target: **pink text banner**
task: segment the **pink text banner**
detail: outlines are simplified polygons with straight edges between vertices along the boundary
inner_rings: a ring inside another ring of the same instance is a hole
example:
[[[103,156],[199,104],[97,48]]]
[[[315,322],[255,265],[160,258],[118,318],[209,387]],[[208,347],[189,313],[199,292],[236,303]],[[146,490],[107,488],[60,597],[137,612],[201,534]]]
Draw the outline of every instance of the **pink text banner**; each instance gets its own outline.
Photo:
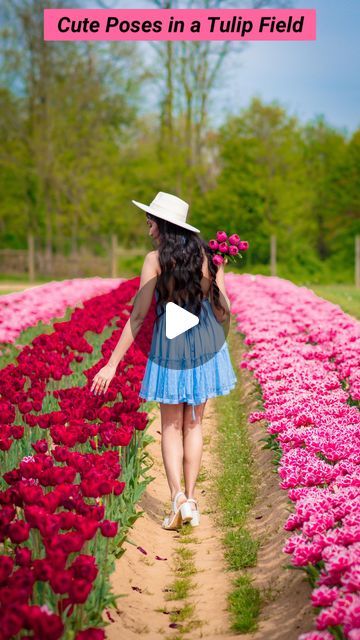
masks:
[[[44,40],[74,41],[79,40],[125,40],[129,41],[144,40],[270,40],[282,41],[289,40],[299,41],[316,39],[316,9],[310,9],[260,9],[253,10],[247,9],[129,9],[64,9],[44,9]]]

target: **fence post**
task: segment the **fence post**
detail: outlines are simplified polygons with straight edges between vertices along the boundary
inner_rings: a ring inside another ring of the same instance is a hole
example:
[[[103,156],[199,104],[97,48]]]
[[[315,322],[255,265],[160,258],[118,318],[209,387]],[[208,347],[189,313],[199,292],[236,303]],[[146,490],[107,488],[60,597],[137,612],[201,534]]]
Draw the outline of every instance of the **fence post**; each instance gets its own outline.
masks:
[[[270,270],[271,276],[276,276],[276,251],[277,247],[276,240],[276,235],[271,235],[270,257]]]
[[[358,233],[355,238],[355,286],[356,288],[360,288],[360,236]]]
[[[111,234],[111,277],[113,278],[117,278],[117,261],[118,253],[117,242],[117,238],[116,234]]]
[[[34,237],[33,235],[30,231],[28,234],[28,267],[29,281],[30,283],[34,283],[35,279],[35,254]]]

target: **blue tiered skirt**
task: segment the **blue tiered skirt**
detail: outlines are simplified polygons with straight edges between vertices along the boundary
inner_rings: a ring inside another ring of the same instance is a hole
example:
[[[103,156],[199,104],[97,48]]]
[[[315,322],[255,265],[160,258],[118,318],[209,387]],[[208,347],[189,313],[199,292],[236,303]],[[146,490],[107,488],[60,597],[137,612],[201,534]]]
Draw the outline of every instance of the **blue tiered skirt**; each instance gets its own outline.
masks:
[[[231,362],[223,328],[214,315],[210,301],[206,298],[202,303],[202,307],[199,317],[199,324],[173,339],[166,338],[165,313],[155,322],[150,351],[140,392],[140,397],[147,400],[152,400],[168,404],[186,403],[192,405],[198,405],[213,397],[228,394],[234,387],[236,383],[236,377]]]

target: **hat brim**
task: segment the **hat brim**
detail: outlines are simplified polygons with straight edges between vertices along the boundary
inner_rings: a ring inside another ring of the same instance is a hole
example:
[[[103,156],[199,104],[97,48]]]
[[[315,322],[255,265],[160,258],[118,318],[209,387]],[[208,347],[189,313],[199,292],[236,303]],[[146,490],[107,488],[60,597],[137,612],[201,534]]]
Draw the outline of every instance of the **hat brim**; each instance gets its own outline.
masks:
[[[186,222],[182,223],[168,215],[163,215],[153,209],[148,205],[132,200],[135,205],[144,211],[153,215],[159,218],[186,229],[200,234],[200,230],[187,223]]]

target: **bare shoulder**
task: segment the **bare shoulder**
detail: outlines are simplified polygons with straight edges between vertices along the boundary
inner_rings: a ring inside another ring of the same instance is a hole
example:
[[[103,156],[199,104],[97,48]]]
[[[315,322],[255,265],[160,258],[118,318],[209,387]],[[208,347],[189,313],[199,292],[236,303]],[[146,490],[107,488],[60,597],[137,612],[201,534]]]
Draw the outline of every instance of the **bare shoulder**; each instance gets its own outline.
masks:
[[[153,250],[146,254],[144,262],[144,266],[145,264],[156,271],[156,273],[160,273],[160,265],[158,252],[157,250]]]

